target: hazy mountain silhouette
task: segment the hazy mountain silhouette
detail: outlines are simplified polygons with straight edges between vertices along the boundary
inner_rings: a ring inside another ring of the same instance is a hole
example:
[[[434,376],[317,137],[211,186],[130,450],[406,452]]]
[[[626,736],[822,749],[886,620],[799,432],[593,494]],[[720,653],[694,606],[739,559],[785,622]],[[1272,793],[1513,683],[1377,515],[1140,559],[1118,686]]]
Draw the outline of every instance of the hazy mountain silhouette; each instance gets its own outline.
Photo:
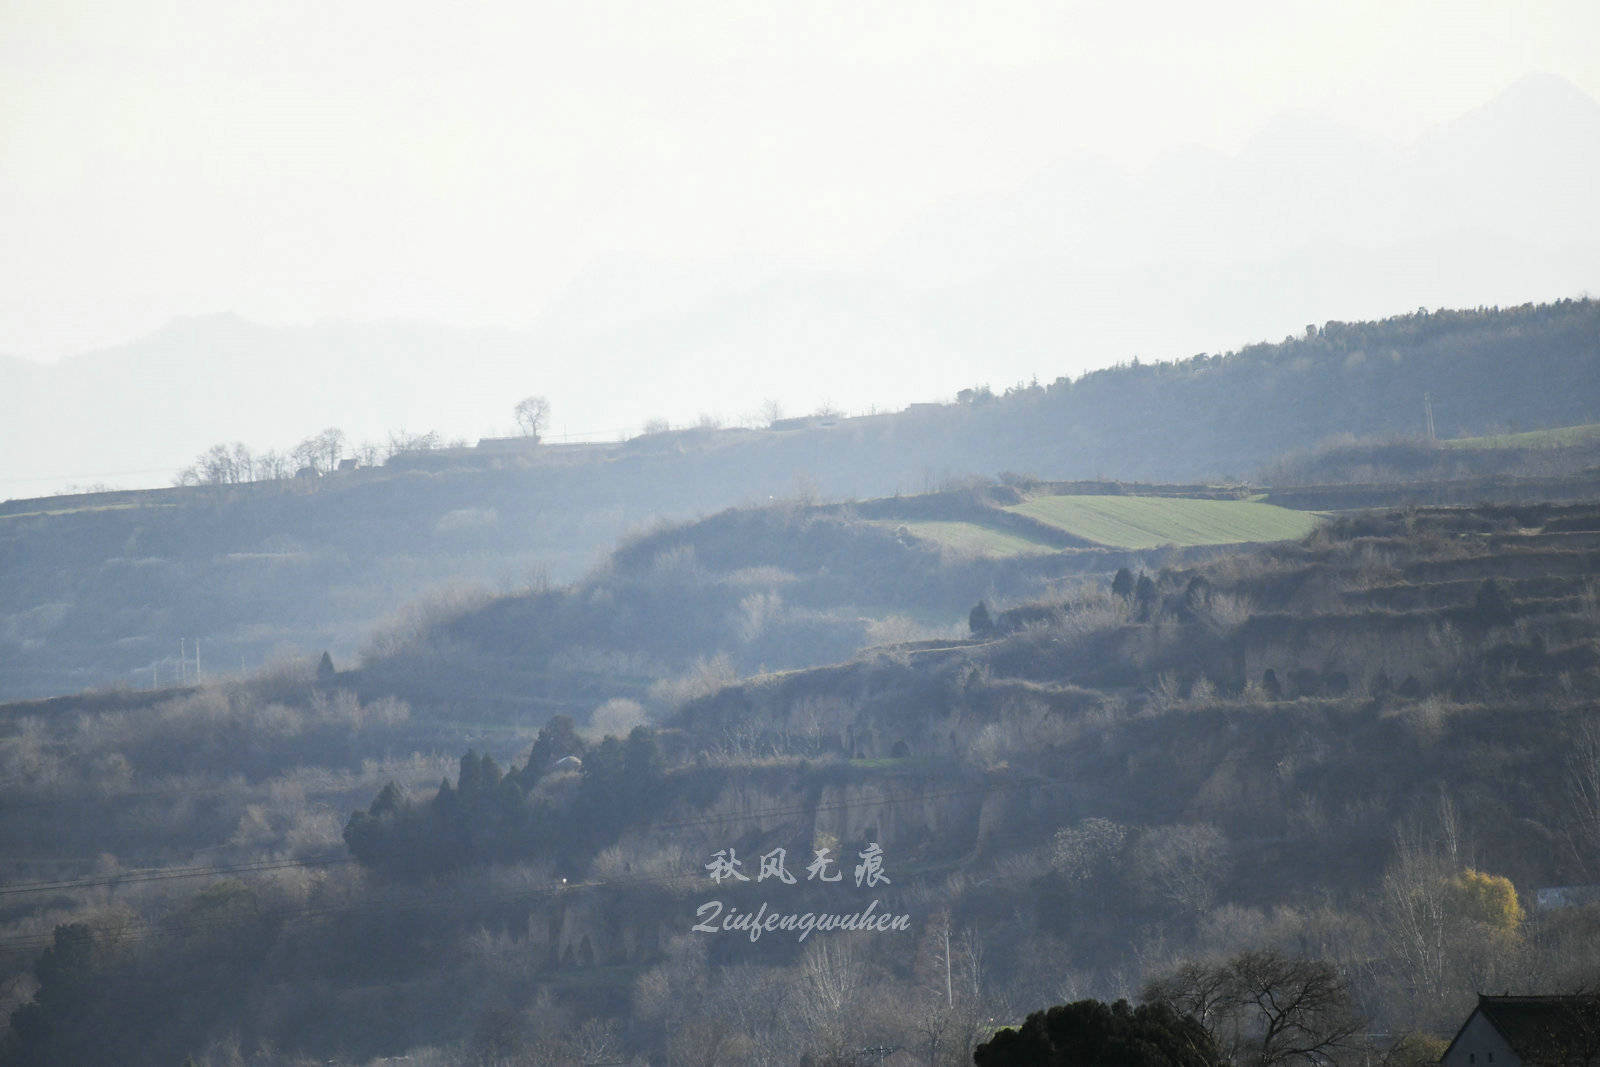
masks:
[[[925,217],[883,250],[879,262],[885,272],[908,278],[970,280],[1007,263],[1059,256],[1113,272],[1174,258],[1235,262],[1271,260],[1299,246],[1324,240],[1379,245],[1467,227],[1562,244],[1600,240],[1600,207],[1586,194],[1600,160],[1600,104],[1564,79],[1541,74],[1520,80],[1492,101],[1404,146],[1378,139],[1311,112],[1285,113],[1264,126],[1231,156],[1194,146],[1165,155],[1139,171],[1126,171],[1095,159],[1067,158],[1012,197],[967,200]]]
[[[37,474],[68,475],[76,482],[103,480],[119,484],[161,484],[210,442],[242,440],[256,449],[285,448],[326,426],[341,426],[354,438],[380,438],[389,430],[511,423],[510,408],[516,397],[540,390],[527,339],[505,332],[457,329],[421,323],[324,324],[304,327],[273,327],[224,314],[180,319],[130,344],[99,350],[13,376],[5,366],[5,417],[36,450],[26,457],[10,451],[0,463],[0,494],[11,496],[48,491],[54,485],[5,481]],[[121,476],[124,471],[155,471],[143,477]],[[530,383],[518,393],[511,387],[516,381]]]
[[[795,414],[826,401],[853,410],[947,397],[965,385],[1055,378],[1130,357],[1169,359],[1298,333],[1306,323],[1383,317],[1422,306],[1504,305],[1583,294],[1600,281],[1600,205],[1590,193],[1600,166],[1600,103],[1558,76],[1536,75],[1409,145],[1390,144],[1309,112],[1280,115],[1231,155],[1196,148],[1175,152],[1134,173],[1094,159],[1066,159],[1011,195],[949,202],[900,234],[863,268],[845,273],[770,263],[609,261],[574,279],[527,334],[403,323],[266,327],[227,315],[180,320],[141,340],[44,366],[0,359],[0,415],[34,451],[9,450],[0,463],[0,495],[29,495],[56,487],[38,475],[72,475],[63,481],[157,484],[213,441],[240,439],[256,448],[283,447],[330,424],[362,439],[405,428],[469,437],[509,430],[511,404],[534,391],[553,399],[556,431],[634,432],[651,416],[683,422],[708,412],[739,420],[771,396]]]

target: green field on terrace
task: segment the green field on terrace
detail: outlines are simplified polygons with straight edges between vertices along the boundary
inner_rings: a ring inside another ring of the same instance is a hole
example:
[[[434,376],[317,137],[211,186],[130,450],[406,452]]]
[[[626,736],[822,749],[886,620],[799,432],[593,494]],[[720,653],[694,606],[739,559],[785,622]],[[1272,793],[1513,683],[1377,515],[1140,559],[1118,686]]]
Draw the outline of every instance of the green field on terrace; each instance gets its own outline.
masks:
[[[1600,424],[1582,425],[1516,433],[1452,439],[1438,442],[1442,447],[1464,449],[1553,449],[1600,442]]]
[[[908,520],[880,524],[894,528],[904,528],[919,539],[931,541],[959,552],[975,555],[997,557],[1056,552],[1058,548],[1047,543],[1030,539],[1014,532],[1001,530],[968,521]]]
[[[1109,495],[1038,496],[1006,510],[1028,516],[1085,539],[1108,547],[1143,549],[1165,545],[1207,545],[1299,539],[1311,532],[1319,520],[1316,514],[1251,501]]]
[[[115,503],[110,504],[75,507],[71,506],[51,509],[43,508],[28,511],[0,512],[0,519],[25,518],[46,516],[51,517],[92,512],[127,510],[140,506],[134,503]],[[170,505],[155,505],[159,506],[172,506]]]

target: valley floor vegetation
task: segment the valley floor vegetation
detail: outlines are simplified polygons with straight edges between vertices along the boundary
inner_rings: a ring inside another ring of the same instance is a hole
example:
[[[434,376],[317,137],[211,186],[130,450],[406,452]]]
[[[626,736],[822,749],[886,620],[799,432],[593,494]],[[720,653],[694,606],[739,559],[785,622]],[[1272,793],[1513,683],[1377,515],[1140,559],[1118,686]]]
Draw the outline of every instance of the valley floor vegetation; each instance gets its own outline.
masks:
[[[5,1063],[275,1063],[849,1063],[880,1047],[932,1064],[1066,1062],[1112,1048],[1180,1042],[1191,1063],[1428,1063],[1483,991],[1577,992],[1600,975],[1600,506],[1551,504],[1396,509],[1334,515],[1297,540],[1236,548],[1073,548],[1004,558],[958,553],[897,531],[919,518],[904,501],[898,516],[799,504],[746,509],[638,535],[580,583],[425,612],[344,667],[295,660],[248,680],[155,692],[112,691],[1,708],[0,933]],[[694,932],[696,907],[714,897],[742,910],[853,911],[867,904],[912,917],[909,931],[752,938]],[[858,887],[852,871],[876,844],[888,881]],[[717,853],[742,857],[750,882],[711,880]],[[841,869],[838,885],[805,877],[820,851]],[[754,877],[783,848],[795,883]],[[972,506],[1010,505],[991,487]]]

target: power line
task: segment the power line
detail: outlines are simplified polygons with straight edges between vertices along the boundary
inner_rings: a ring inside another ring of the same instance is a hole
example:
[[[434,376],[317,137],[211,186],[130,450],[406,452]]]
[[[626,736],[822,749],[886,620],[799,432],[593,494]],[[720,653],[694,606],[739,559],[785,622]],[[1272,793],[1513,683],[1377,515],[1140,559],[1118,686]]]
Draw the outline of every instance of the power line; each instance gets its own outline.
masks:
[[[706,887],[708,874],[694,873],[666,877],[648,874],[533,886],[509,887],[465,898],[459,887],[439,884],[426,886],[393,882],[386,884],[379,893],[354,900],[301,905],[236,917],[189,916],[185,921],[163,920],[166,929],[180,928],[193,932],[207,932],[266,920],[305,925],[319,918],[342,914],[357,906],[366,914],[420,910],[438,911],[441,900],[468,909],[531,902],[589,890],[647,888],[677,892]],[[54,943],[54,931],[0,940],[0,951],[28,951],[48,947]],[[143,940],[156,930],[131,928],[100,934],[102,941],[114,944]],[[272,869],[306,866],[307,861],[283,861]],[[1026,832],[1018,830],[1001,839],[1021,838]],[[220,874],[250,866],[240,864],[238,868],[215,868]],[[717,887],[723,892],[738,891],[738,886]],[[268,870],[268,864],[260,864],[255,870]],[[710,821],[725,821],[726,817],[717,817]]]
[[[1037,778],[1018,782],[986,782],[957,788],[845,800],[827,804],[798,804],[656,822],[629,828],[627,832],[647,832],[761,820],[841,810],[881,807],[904,802],[922,802],[966,796],[1008,793],[1071,785],[1065,779]],[[62,892],[192,878],[211,878],[343,866],[358,863],[352,856],[340,854],[299,859],[259,860],[235,864],[145,868],[119,874],[79,879],[41,880],[0,887],[0,897],[42,892]],[[478,907],[521,901],[590,889],[648,887],[672,891],[705,885],[704,875],[673,877],[642,876],[508,889],[474,898],[466,903]],[[357,902],[364,909],[432,907],[428,899],[447,894],[452,901],[461,902],[460,891],[439,887],[420,891],[394,882],[378,897],[369,896]],[[253,915],[225,922],[221,926],[272,918],[285,922],[304,922],[348,911],[350,902],[282,909],[274,916]],[[53,933],[32,935],[0,941],[0,951],[36,950],[53,944]],[[1261,840],[1229,841],[1230,847],[1244,853],[1271,847],[1280,842]],[[1035,836],[1033,829],[998,835],[1003,842]],[[194,930],[215,926],[196,918],[190,924]],[[1583,819],[1553,824],[1561,828],[1584,823]],[[147,935],[134,932],[112,938],[138,939]],[[990,834],[982,840],[993,845],[998,836]]]
[[[442,900],[478,907],[508,903],[602,887],[626,888],[636,886],[688,883],[687,876],[665,883],[661,880],[641,877],[636,879],[585,882],[503,889],[465,901],[459,892],[443,887],[416,890],[406,886],[387,886],[384,893],[351,901],[298,905],[242,916],[190,916],[183,921],[165,920],[165,927],[193,933],[213,932],[260,921],[277,921],[304,925],[316,919],[344,913],[354,906],[369,912],[399,912],[425,909],[436,912]],[[48,947],[54,943],[54,931],[47,934],[28,935],[0,941],[0,951],[21,951]],[[142,941],[156,930],[131,928],[101,934],[103,941],[112,944]]]
[[[19,477],[0,477],[0,481],[9,482],[32,482],[67,479],[114,477],[142,474],[171,473],[171,467],[163,467],[116,471],[108,471],[72,474],[35,475]]]
[[[169,466],[163,467],[110,471],[0,477],[0,483],[29,483],[156,474],[172,475],[174,468]],[[581,444],[625,444],[625,435],[636,433],[637,427],[630,426],[599,430],[564,431],[559,434],[548,434],[542,440],[548,443],[553,442]],[[116,492],[138,492],[160,487],[146,487],[142,489],[115,489]],[[259,480],[253,480],[245,484],[256,484]],[[475,449],[475,444],[467,447]]]
[[[81,889],[119,886],[196,877],[216,877],[290,869],[344,865],[357,862],[347,854],[308,859],[263,860],[231,865],[205,865],[140,868],[126,873],[85,878],[13,883],[0,887],[0,897],[46,892],[63,892]],[[989,783],[941,791],[908,793],[871,799],[838,801],[830,804],[805,804],[656,822],[627,829],[638,832],[679,829],[739,821],[757,820],[907,802],[923,802],[969,795],[1016,791],[1068,784],[1056,779],[1039,779],[1028,782]]]
[[[155,927],[96,933],[102,943],[119,944],[143,940],[162,929],[193,933],[212,932],[257,922],[280,922],[288,929],[303,929],[319,919],[348,913],[356,907],[365,915],[441,910],[442,905],[455,905],[457,910],[473,910],[503,905],[532,904],[537,900],[593,890],[644,888],[677,892],[706,887],[707,876],[702,874],[648,875],[511,887],[465,897],[459,886],[436,884],[421,886],[398,882],[386,883],[378,893],[348,900],[287,907],[241,916],[189,916],[181,922],[170,916]],[[348,856],[323,860],[261,861],[253,864],[175,869],[177,878],[352,864],[357,862]],[[1037,781],[922,794],[924,799],[980,792],[984,793],[1069,784],[1056,778]],[[29,952],[52,946],[54,931],[0,940],[0,952]],[[1009,833],[984,835],[985,844],[1033,839],[1038,831],[1020,826]],[[1281,840],[1229,840],[1230,849],[1245,854],[1275,847]],[[748,813],[656,824],[639,829],[733,821],[754,817]],[[814,811],[878,805],[904,798],[884,798],[855,804],[820,805],[802,809],[765,809],[768,813],[789,810]],[[750,887],[730,885],[717,890],[733,893]],[[126,881],[155,881],[160,877],[143,877]]]
[[[151,474],[173,474],[174,468],[170,466],[161,467],[107,471],[16,476],[0,476],[0,483],[25,483],[129,476]],[[622,427],[605,430],[570,431],[555,435],[546,435],[545,441],[558,439],[563,443],[618,443],[617,438],[621,435],[634,432],[635,427]],[[122,492],[142,491],[135,489],[121,489],[113,491]]]
[[[215,877],[246,873],[262,873],[281,869],[319,867],[352,863],[354,859],[347,855],[322,858],[287,860],[265,860],[233,865],[201,865],[185,867],[145,868],[96,878],[12,883],[0,888],[0,897],[45,892],[62,892],[71,890],[135,884],[195,877]]]
[[[825,804],[797,804],[658,821],[635,827],[628,827],[625,832],[647,833],[739,822],[749,822],[835,811],[888,806],[900,803],[917,803],[968,796],[1017,792],[1072,785],[1066,779],[1036,778],[1017,782],[988,782],[942,790],[909,792],[869,798],[848,799]],[[237,864],[138,868],[127,872],[76,879],[41,880],[0,885],[0,897],[46,892],[64,892],[82,889],[119,886],[196,877],[220,877],[301,868],[316,868],[346,865],[357,862],[353,857],[341,853],[321,857],[250,861]],[[1551,824],[1552,828],[1566,828],[1579,824],[1580,820]],[[1251,843],[1236,842],[1240,847]]]

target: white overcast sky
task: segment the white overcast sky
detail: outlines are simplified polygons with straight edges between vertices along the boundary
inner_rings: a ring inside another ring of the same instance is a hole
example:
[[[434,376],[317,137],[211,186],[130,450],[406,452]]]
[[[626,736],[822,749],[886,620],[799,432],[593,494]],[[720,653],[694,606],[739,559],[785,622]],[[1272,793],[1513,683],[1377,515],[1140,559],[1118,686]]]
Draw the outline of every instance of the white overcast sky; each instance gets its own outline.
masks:
[[[231,311],[270,323],[406,317],[466,325],[528,326],[574,275],[599,261],[740,259],[850,269],[921,212],[953,196],[1014,189],[1057,159],[1085,152],[1134,167],[1188,143],[1230,150],[1277,113],[1306,108],[1401,141],[1485,101],[1527,72],[1552,72],[1600,96],[1600,4],[1286,0],[1257,3],[752,2],[490,3],[6,0],[0,21],[0,352],[47,359],[129,339],[176,316]]]

